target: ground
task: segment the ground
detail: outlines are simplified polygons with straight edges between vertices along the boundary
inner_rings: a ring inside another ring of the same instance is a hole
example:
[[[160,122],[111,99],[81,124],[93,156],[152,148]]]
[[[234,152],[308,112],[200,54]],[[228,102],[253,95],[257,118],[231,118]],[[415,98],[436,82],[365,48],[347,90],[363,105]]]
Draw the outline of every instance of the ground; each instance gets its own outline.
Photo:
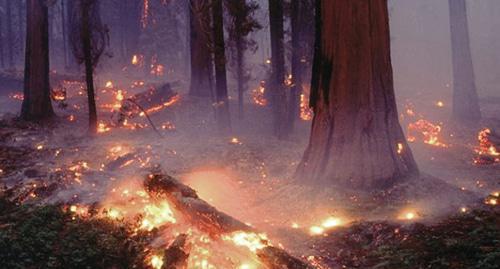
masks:
[[[72,252],[56,253],[52,264],[57,268],[82,266],[84,261],[91,263],[103,258],[107,263],[94,266],[123,268],[148,258],[135,248],[159,249],[166,243],[146,232],[139,238],[130,223],[136,221],[137,215],[147,215],[149,211],[136,211],[134,194],[142,191],[142,182],[154,168],[177,178],[197,191],[199,196],[217,208],[265,233],[273,245],[283,246],[289,253],[308,260],[319,268],[494,268],[499,259],[499,211],[493,203],[499,190],[499,164],[475,165],[478,131],[485,127],[500,130],[498,103],[494,99],[482,100],[484,120],[476,125],[465,127],[451,123],[449,101],[440,106],[432,99],[421,97],[399,102],[403,127],[423,118],[432,123],[443,122],[438,137],[440,145],[427,144],[421,132],[412,130],[415,141],[410,144],[422,173],[421,177],[390,190],[361,193],[335,188],[318,188],[307,183],[307,178],[292,178],[307,143],[310,121],[300,121],[294,135],[283,142],[271,136],[269,108],[251,103],[249,93],[245,120],[233,119],[233,133],[221,135],[214,127],[213,109],[209,101],[187,96],[186,83],[180,82],[174,88],[179,94],[179,100],[149,115],[160,132],[154,132],[145,117],[134,117],[126,128],[116,128],[116,113],[111,113],[119,88],[126,97],[149,88],[132,79],[112,81],[114,85],[106,87],[108,78],[98,78],[101,133],[91,138],[86,131],[85,98],[80,92],[80,84],[63,82],[67,90],[66,102],[56,105],[57,119],[42,127],[16,120],[20,103],[11,92],[0,97],[0,165],[4,204],[0,218],[1,245],[27,233],[35,242],[45,223],[51,223],[57,215],[58,239],[71,240],[63,230],[95,228],[95,233],[109,233],[112,244],[118,246],[128,241],[134,248],[116,248],[117,253],[112,252],[109,245],[90,240],[83,247],[110,254],[102,257],[86,253],[83,261],[67,261],[67,257],[82,255]],[[39,246],[19,252],[32,242],[28,240],[9,252],[1,252],[11,263],[38,250]],[[218,260],[220,253],[206,258],[208,263],[220,263],[218,268],[231,268]],[[40,266],[51,261],[45,256],[27,262]],[[185,232],[180,220],[167,231]],[[240,264],[248,255],[237,252],[233,264]],[[131,256],[130,260],[120,264],[115,255]],[[26,210],[33,210],[35,216],[18,218]],[[42,243],[57,249],[54,237]],[[89,213],[89,208],[107,212],[105,216]],[[158,224],[149,233],[165,232]],[[236,103],[231,101],[232,112],[236,116]],[[152,247],[145,244],[146,238],[152,239]],[[254,260],[256,269],[262,265]]]

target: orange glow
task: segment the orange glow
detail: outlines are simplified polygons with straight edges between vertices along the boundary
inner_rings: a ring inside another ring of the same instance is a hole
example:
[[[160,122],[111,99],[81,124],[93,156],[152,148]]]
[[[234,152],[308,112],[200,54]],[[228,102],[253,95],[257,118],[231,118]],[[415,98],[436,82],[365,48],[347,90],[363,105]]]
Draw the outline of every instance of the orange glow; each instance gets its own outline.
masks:
[[[491,134],[491,129],[487,128],[483,128],[478,134],[477,138],[479,142],[479,146],[475,150],[479,156],[474,158],[474,164],[480,165],[483,164],[487,164],[496,163],[500,162],[500,153],[498,148],[490,141],[489,137]]]
[[[266,106],[268,102],[266,98],[265,97],[265,89],[266,91],[265,85],[265,81],[261,81],[258,88],[252,90],[252,97],[253,103],[259,106]]]
[[[448,147],[448,145],[440,141],[439,136],[442,129],[441,125],[436,125],[424,119],[421,119],[417,121],[408,125],[408,141],[412,142],[416,141],[418,136],[425,143],[433,146],[442,147]]]

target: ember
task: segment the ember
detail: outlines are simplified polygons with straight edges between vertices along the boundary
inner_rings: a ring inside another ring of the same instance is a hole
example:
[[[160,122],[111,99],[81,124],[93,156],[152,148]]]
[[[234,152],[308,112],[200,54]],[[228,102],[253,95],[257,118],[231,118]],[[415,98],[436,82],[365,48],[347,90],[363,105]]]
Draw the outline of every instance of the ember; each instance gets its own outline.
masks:
[[[475,150],[478,155],[474,159],[474,164],[479,165],[483,165],[496,163],[500,162],[500,154],[499,150],[495,144],[491,141],[490,137],[492,136],[492,132],[490,128],[486,128],[479,131],[478,136],[479,146]]]
[[[408,141],[413,142],[420,138],[424,143],[430,145],[440,147],[448,147],[448,145],[440,141],[439,136],[442,129],[441,125],[436,125],[424,119],[421,119],[417,121],[408,125],[408,132],[407,137]]]
[[[266,98],[265,97],[265,90],[266,90],[265,86],[266,82],[264,81],[260,81],[259,87],[253,90],[252,91],[252,97],[253,103],[259,106],[266,106],[268,102]]]

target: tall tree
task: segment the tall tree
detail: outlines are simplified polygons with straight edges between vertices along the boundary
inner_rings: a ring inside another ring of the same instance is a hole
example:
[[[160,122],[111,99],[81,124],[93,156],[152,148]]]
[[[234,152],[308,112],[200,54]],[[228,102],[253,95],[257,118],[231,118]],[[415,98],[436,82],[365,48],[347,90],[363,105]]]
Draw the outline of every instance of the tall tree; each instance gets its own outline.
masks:
[[[21,116],[24,120],[33,121],[39,121],[49,119],[54,115],[50,97],[49,72],[48,16],[48,8],[45,0],[27,0],[27,13],[27,31],[25,55],[24,88],[24,99],[22,105]]]
[[[388,186],[418,173],[418,170],[399,123],[394,93],[390,49],[389,26],[387,0],[317,0],[317,27],[310,103],[315,112],[309,143],[297,172],[297,177],[318,183],[342,185],[354,188],[371,188]]]
[[[4,44],[3,39],[4,41],[3,30],[3,16],[1,8],[0,11],[0,67],[4,68],[5,67],[4,50]]]
[[[85,65],[85,70],[87,89],[89,116],[89,131],[93,133],[97,132],[97,112],[96,108],[93,75],[94,70],[108,43],[108,31],[106,26],[102,24],[99,11],[99,0],[78,0],[72,14],[73,18],[71,33],[71,37],[74,55],[77,60]]]
[[[270,28],[271,48],[272,76],[270,85],[271,105],[273,113],[273,127],[275,136],[281,139],[286,137],[288,132],[287,119],[286,93],[284,84],[285,74],[284,44],[283,41],[284,37],[283,18],[283,0],[269,0],[269,12]]]
[[[228,44],[230,55],[230,63],[233,68],[237,82],[238,102],[238,115],[240,119],[244,117],[244,103],[243,96],[246,89],[246,84],[249,79],[245,66],[245,53],[249,50],[254,52],[257,47],[256,42],[248,38],[249,33],[261,28],[261,26],[254,17],[255,12],[259,6],[255,1],[237,0],[229,0],[225,2],[229,16],[228,15],[229,21],[226,27],[229,36],[228,40]]]
[[[18,16],[18,25],[19,47],[19,54],[21,57],[24,51],[24,18],[25,18],[23,13],[24,7],[23,0],[18,0],[17,10]]]
[[[210,0],[190,0],[190,38],[191,60],[191,81],[189,94],[192,96],[207,97],[211,95],[213,77],[212,79],[213,64],[211,54],[212,49],[210,36],[211,34],[210,27],[211,23],[210,14]]]
[[[8,0],[6,2],[6,13],[7,39],[8,57],[9,67],[13,69],[15,65],[14,60],[14,53],[15,55],[14,46],[14,40],[15,40],[13,35],[12,10],[12,1]]]
[[[225,47],[223,19],[223,5],[222,0],[212,0],[212,15],[213,27],[214,49],[215,79],[216,77],[216,119],[218,124],[219,130],[226,131],[230,130],[231,126],[229,110],[226,67]]]
[[[480,120],[481,115],[476,87],[472,58],[471,54],[466,6],[465,0],[449,0],[450,25],[451,35],[452,56],[453,74],[453,118],[462,122],[471,122]]]
[[[64,55],[63,57],[65,70],[66,69],[68,68],[68,53],[67,46],[68,48],[67,39],[67,22],[66,18],[67,16],[66,12],[65,1],[61,1],[61,14],[60,12],[61,18],[62,33],[63,45],[63,50]]]

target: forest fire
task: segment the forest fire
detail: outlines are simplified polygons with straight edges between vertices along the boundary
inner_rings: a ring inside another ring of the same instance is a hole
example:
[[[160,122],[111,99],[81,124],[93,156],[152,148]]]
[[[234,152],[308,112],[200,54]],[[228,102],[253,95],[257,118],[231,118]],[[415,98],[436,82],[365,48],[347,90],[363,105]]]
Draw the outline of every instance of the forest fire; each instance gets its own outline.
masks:
[[[311,108],[309,106],[309,99],[310,98],[306,97],[305,93],[301,93],[300,96],[300,117],[302,120],[307,121],[312,120],[313,116],[313,112]]]
[[[421,119],[417,121],[408,125],[408,129],[407,138],[409,142],[413,142],[418,140],[422,140],[426,144],[438,147],[448,147],[448,145],[440,141],[439,134],[441,133],[442,127],[439,125],[434,124],[424,119]]]
[[[479,145],[475,150],[478,156],[474,157],[474,164],[479,165],[484,165],[496,163],[500,162],[500,154],[499,150],[495,144],[491,141],[492,131],[488,128],[484,128],[479,132],[477,137]]]
[[[252,97],[253,103],[259,106],[266,106],[268,103],[267,99],[265,97],[265,93],[266,89],[265,87],[266,83],[263,79],[262,82],[261,80],[257,89],[252,90]]]

